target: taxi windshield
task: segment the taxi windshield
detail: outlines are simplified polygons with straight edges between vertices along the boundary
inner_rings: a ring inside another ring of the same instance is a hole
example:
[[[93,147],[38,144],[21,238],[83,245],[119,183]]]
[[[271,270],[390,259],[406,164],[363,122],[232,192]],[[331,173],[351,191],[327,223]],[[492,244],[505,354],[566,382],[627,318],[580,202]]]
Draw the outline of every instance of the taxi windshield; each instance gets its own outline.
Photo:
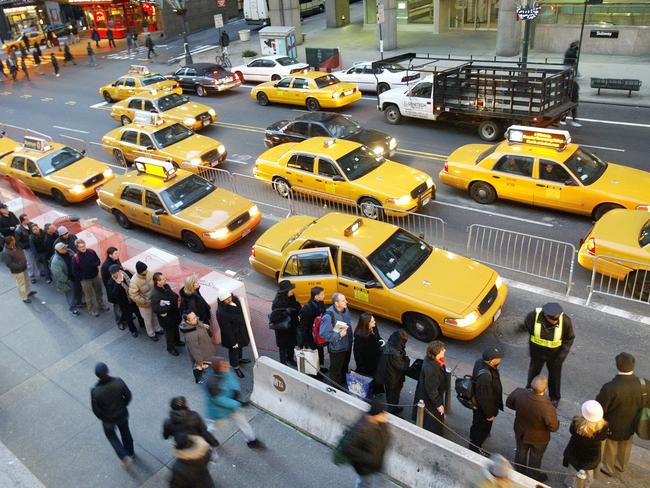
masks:
[[[189,97],[173,93],[160,98],[158,101],[158,106],[161,111],[166,111],[172,109],[189,102]]]
[[[336,77],[330,74],[317,78],[314,80],[316,84],[319,89],[336,84],[341,82]]]
[[[357,133],[361,130],[361,126],[353,120],[341,115],[337,115],[325,123],[332,137],[337,138],[345,138]]]
[[[362,146],[338,159],[338,163],[341,168],[349,180],[355,180],[369,173],[383,164],[385,160],[384,158],[375,154],[366,146]]]
[[[165,204],[173,215],[189,207],[214,191],[216,186],[204,179],[196,175],[191,175],[161,192],[161,196]]]
[[[367,259],[381,277],[385,284],[390,288],[397,286],[409,278],[426,260],[432,252],[432,247],[428,244],[402,229],[398,229],[395,233],[373,252]]]
[[[38,165],[43,175],[46,176],[54,172],[70,165],[78,161],[84,157],[81,153],[69,147],[64,147],[60,149],[42,157],[43,158],[38,159]]]
[[[280,57],[275,60],[276,62],[282,66],[286,66],[299,63],[299,61],[293,58],[289,57]]]
[[[650,245],[650,220],[648,220],[644,225],[641,230],[639,238],[639,241],[640,247],[644,247]]]
[[[597,181],[607,168],[607,163],[601,160],[593,154],[579,147],[565,162],[565,164],[574,175],[580,180],[583,185],[589,185]]]
[[[164,77],[158,74],[152,74],[141,78],[141,82],[143,86],[148,86],[157,83],[165,81]]]
[[[159,130],[153,133],[152,135],[156,143],[159,148],[164,148],[179,142],[193,135],[193,132],[180,124],[177,123]]]

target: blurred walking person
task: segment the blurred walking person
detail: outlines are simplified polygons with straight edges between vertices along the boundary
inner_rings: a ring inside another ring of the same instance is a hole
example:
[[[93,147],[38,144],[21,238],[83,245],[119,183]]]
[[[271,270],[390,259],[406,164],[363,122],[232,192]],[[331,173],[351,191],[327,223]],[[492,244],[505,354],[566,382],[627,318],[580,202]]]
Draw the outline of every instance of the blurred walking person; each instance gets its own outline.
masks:
[[[315,319],[323,314],[325,310],[325,306],[324,302],[325,296],[324,288],[316,286],[311,289],[310,294],[310,299],[302,308],[299,315],[299,324],[297,334],[297,344],[299,348],[317,350],[318,352],[321,373],[327,373],[328,369],[323,367],[325,362],[324,355],[324,346],[316,344],[313,333],[313,328]]]
[[[89,66],[93,67],[97,66],[97,64],[94,50],[93,49],[90,42],[88,42],[87,45],[87,54],[89,58],[88,63]]]
[[[6,62],[8,69],[13,81],[17,80],[18,68],[15,58],[9,57]]]
[[[34,62],[34,64],[38,67],[36,68],[40,68],[41,62],[41,52],[38,43],[35,43],[34,47],[32,51],[32,55]]]
[[[473,417],[470,432],[470,444],[468,448],[476,452],[483,454],[481,447],[490,434],[493,423],[499,411],[503,411],[503,391],[498,368],[502,358],[502,352],[496,348],[490,348],[483,352],[482,358],[476,361],[473,368],[472,378],[474,383],[476,407],[473,411]]]
[[[128,55],[132,54],[131,53],[132,47],[132,42],[133,44],[131,33],[127,32],[126,36],[126,40]]]
[[[215,486],[208,469],[208,465],[210,461],[210,446],[202,436],[190,435],[184,432],[180,432],[174,435],[175,445],[174,453],[175,460],[171,467],[171,476],[169,486],[171,488],[214,488]]]
[[[101,47],[100,46],[99,42],[101,37],[100,36],[100,35],[96,28],[93,28],[92,31],[91,35],[91,39],[95,42],[97,48]],[[90,45],[90,42],[87,44]]]
[[[218,441],[208,429],[205,422],[198,412],[189,409],[187,399],[183,396],[178,396],[171,399],[169,416],[164,422],[162,435],[165,440],[180,433],[202,437],[211,447],[215,448],[220,445]]]
[[[448,380],[446,372],[445,356],[446,350],[444,343],[438,340],[430,342],[427,348],[422,367],[416,388],[413,403],[416,404],[423,399],[425,407],[428,412],[424,416],[424,422],[423,427],[427,430],[438,435],[443,435],[443,428],[445,420],[445,396],[448,386]],[[417,414],[417,409],[413,408],[413,420],[415,421]]]
[[[55,76],[55,77],[59,77],[60,75],[60,70],[58,61],[54,53],[50,53],[50,61],[52,65]]]
[[[0,71],[3,77],[3,78],[7,78],[8,76],[6,72],[5,71],[5,65],[4,65],[2,57],[0,57]]]
[[[212,333],[209,325],[202,322],[194,312],[183,315],[179,328],[184,340],[186,348],[192,362],[192,367],[195,383],[204,383],[204,370],[208,368],[215,353],[215,347],[211,341]]]
[[[74,57],[72,54],[69,46],[67,42],[64,45],[64,67],[68,62],[72,62],[73,65],[77,65],[76,60],[75,62]]]
[[[123,331],[127,325],[132,336],[136,338],[139,334],[133,320],[134,314],[138,321],[140,328],[145,328],[145,322],[137,306],[129,296],[130,284],[132,278],[132,274],[126,270],[122,269],[119,264],[112,264],[109,268],[109,278],[106,284],[106,288],[108,299],[119,312],[118,323],[118,328]]]
[[[24,303],[31,303],[30,297],[37,293],[31,290],[30,284],[27,272],[27,259],[23,250],[16,245],[16,240],[14,236],[9,236],[5,238],[3,251],[1,256],[3,261],[15,279],[19,294]]]
[[[272,303],[269,319],[270,323],[277,323],[288,322],[288,328],[280,330],[274,330],[277,348],[279,348],[279,358],[281,363],[285,365],[297,366],[294,356],[294,349],[297,344],[297,332],[299,321],[299,313],[302,307],[295,297],[295,285],[288,280],[282,280],[279,285],[276,295]]]
[[[138,261],[136,264],[136,274],[131,278],[129,286],[129,298],[135,303],[143,317],[147,334],[152,341],[158,342],[158,336],[164,333],[154,316],[151,306],[151,299],[154,287],[152,274],[145,263]]]
[[[147,33],[145,43],[145,45],[147,49],[147,59],[150,59],[152,54],[155,58],[157,55],[154,50],[154,43],[152,39],[150,34]]]
[[[400,329],[391,334],[379,362],[376,376],[376,380],[379,384],[384,386],[388,406],[387,412],[397,415],[403,411],[403,407],[399,406],[401,392],[405,379],[405,375],[410,365],[410,360],[406,353],[405,347],[408,340],[408,335],[404,330]]]
[[[174,356],[178,356],[179,354],[176,347],[185,345],[180,339],[179,328],[182,319],[178,303],[179,298],[167,282],[166,276],[160,272],[156,272],[153,276],[154,286],[151,299],[152,309],[165,333],[167,352]]]
[[[493,454],[490,459],[487,465],[483,465],[476,480],[471,486],[473,488],[509,488],[513,486],[512,477],[512,467],[509,461],[507,461],[501,454]]]
[[[243,358],[243,348],[249,345],[250,341],[243,312],[241,303],[238,297],[225,290],[220,290],[218,294],[218,302],[216,314],[217,321],[221,332],[222,346],[228,349],[228,356],[230,365],[239,378],[243,378],[244,375],[240,368],[240,365],[250,363],[250,359]]]
[[[115,48],[116,46],[114,39],[114,34],[111,28],[109,27],[106,32],[106,35],[108,40],[109,48],[111,47]]]
[[[79,315],[78,304],[75,298],[74,285],[72,274],[72,254],[70,253],[66,244],[62,242],[57,242],[54,247],[55,251],[50,260],[49,265],[55,289],[59,292],[64,294],[70,311],[74,315]]]
[[[99,269],[101,262],[95,251],[87,247],[85,241],[81,239],[77,239],[75,243],[77,252],[72,258],[72,273],[81,285],[88,312],[95,317],[99,316],[100,312],[108,310],[103,301],[103,294],[101,280],[99,276]]]
[[[28,69],[26,63],[26,59],[23,55],[23,57],[21,57],[20,65],[21,63],[21,69],[23,72],[28,81],[30,81],[30,78]]]

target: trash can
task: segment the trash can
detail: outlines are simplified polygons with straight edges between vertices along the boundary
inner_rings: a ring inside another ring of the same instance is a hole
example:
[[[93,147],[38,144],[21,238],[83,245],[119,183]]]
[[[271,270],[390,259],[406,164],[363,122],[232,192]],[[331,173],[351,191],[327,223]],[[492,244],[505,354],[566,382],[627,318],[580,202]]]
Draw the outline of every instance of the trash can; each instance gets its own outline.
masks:
[[[241,41],[250,41],[251,31],[250,29],[243,29],[245,30],[240,30],[238,31],[239,37]]]

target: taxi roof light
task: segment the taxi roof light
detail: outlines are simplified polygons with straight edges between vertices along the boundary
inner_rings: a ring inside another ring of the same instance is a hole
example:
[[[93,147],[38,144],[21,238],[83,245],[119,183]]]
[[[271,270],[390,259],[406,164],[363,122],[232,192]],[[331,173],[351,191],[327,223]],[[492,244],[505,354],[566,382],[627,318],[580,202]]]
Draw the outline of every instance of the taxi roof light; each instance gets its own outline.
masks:
[[[141,110],[135,110],[134,113],[134,118],[133,123],[141,125],[149,125],[156,126],[165,123],[160,114]]]
[[[49,151],[52,147],[49,145],[49,141],[47,139],[33,136],[24,136],[23,146],[24,148],[41,152]]]
[[[358,218],[349,226],[344,230],[344,235],[345,237],[349,237],[353,235],[363,224],[363,220],[360,218]]]
[[[507,139],[509,144],[524,144],[551,148],[560,151],[564,150],[567,145],[571,143],[571,136],[568,131],[548,128],[543,128],[515,125],[508,127],[506,133]]]
[[[127,73],[134,74],[147,75],[151,73],[148,67],[143,65],[131,65]]]
[[[324,147],[328,148],[332,146],[333,146],[336,141],[336,138],[329,138],[324,141]]]
[[[173,164],[167,161],[163,161],[145,157],[139,157],[135,159],[135,167],[138,172],[153,176],[164,178],[166,181],[172,178],[176,175],[176,169]]]

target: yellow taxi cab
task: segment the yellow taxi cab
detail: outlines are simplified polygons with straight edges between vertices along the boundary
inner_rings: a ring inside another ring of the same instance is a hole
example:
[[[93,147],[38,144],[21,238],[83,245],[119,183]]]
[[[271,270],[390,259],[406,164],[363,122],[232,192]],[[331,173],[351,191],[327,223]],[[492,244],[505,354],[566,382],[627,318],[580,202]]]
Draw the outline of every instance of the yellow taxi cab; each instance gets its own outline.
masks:
[[[19,36],[12,40],[8,40],[2,44],[2,49],[8,53],[12,48],[18,50],[19,50],[21,45],[25,47],[25,37],[29,38],[30,47],[37,43],[40,44],[45,44],[47,37],[41,32],[32,31],[23,33]]]
[[[329,213],[319,218],[300,216],[290,217],[268,229],[254,244],[249,262],[255,270],[276,280],[289,280],[296,285],[295,292],[299,301],[308,302],[311,288],[315,286],[324,287],[328,301],[335,292],[343,293],[351,307],[402,323],[411,334],[419,340],[430,341],[441,335],[459,340],[472,340],[498,319],[507,296],[507,288],[498,274],[493,269],[470,259],[430,245],[402,228],[387,223],[340,213]]]
[[[616,209],[608,213],[598,220],[582,242],[578,254],[578,262],[587,269],[592,270],[596,265],[596,272],[622,282],[621,289],[624,285],[633,296],[647,301],[650,294],[650,213],[636,210]]]
[[[140,112],[135,115],[134,123],[113,129],[102,137],[103,150],[112,154],[116,162],[123,166],[127,166],[138,157],[147,157],[154,156],[159,159],[169,160],[177,166],[196,172],[205,167],[214,167],[225,160],[228,155],[224,145],[215,139],[197,134],[183,125],[172,121],[164,122],[158,114],[152,114],[145,112]]]
[[[190,172],[175,168],[172,164],[149,158],[136,158],[134,171],[130,171],[99,189],[97,202],[99,207],[113,214],[122,228],[130,228],[133,224],[182,240],[192,252],[202,252],[206,249],[223,249],[242,239],[252,231],[261,221],[261,213],[252,202],[229,191],[219,188],[212,183]]]
[[[154,94],[161,93],[175,93],[182,96],[182,89],[177,81],[167,79],[160,74],[150,72],[147,66],[132,65],[126,75],[122,76],[112,83],[100,87],[99,94],[104,98],[106,102],[111,103],[144,93],[150,93]]]
[[[362,95],[356,84],[341,82],[333,74],[315,71],[304,73],[299,73],[287,76],[278,81],[265,82],[254,87],[251,91],[251,97],[261,105],[266,106],[270,102],[306,106],[307,110],[314,111],[323,108],[339,108],[350,104],[360,99]]]
[[[179,122],[189,129],[198,130],[209,125],[218,119],[214,109],[203,104],[190,101],[189,97],[172,93],[142,93],[135,96],[119,102],[113,105],[111,111],[111,117],[123,125],[128,125],[134,120],[136,113],[142,111],[159,114],[163,121]]]
[[[310,193],[324,199],[345,202],[356,202],[363,216],[375,219],[384,211],[394,216],[400,214],[389,210],[414,211],[422,209],[435,197],[435,188],[432,178],[423,172],[405,165],[385,159],[363,144],[342,139],[333,139],[322,137],[314,137],[299,143],[285,143],[269,149],[258,157],[254,171],[255,177],[272,183],[275,190],[283,197],[288,197],[292,189]]]
[[[650,203],[650,173],[601,160],[598,156],[577,144],[572,143],[568,131],[512,125],[507,132],[505,141],[494,145],[472,144],[461,147],[452,153],[439,176],[442,183],[467,191],[474,200],[482,204],[492,203],[498,198],[590,216],[597,220],[608,211],[617,208],[633,209]]]
[[[25,136],[23,144],[3,156],[0,160],[0,174],[14,177],[22,181],[34,192],[50,195],[59,203],[63,205],[84,201],[95,195],[97,189],[114,178],[113,171],[106,165],[98,161],[85,156],[84,153],[67,146],[42,138]]]

